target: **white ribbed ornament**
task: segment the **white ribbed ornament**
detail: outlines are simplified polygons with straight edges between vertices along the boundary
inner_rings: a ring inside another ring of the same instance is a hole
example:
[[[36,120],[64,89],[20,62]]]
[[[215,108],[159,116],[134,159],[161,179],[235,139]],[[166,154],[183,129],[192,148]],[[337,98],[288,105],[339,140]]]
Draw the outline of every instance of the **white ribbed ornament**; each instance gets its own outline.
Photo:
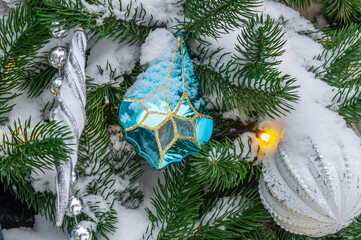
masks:
[[[265,161],[263,165],[263,174],[260,181],[259,190],[262,201],[275,220],[280,226],[288,231],[298,234],[307,235],[313,237],[318,237],[337,232],[350,224],[361,212],[361,154],[358,145],[349,146],[345,146],[341,143],[342,136],[338,139],[331,139],[328,149],[323,145],[322,152],[310,137],[299,141],[296,148],[294,144],[287,144],[287,140],[281,143],[274,157]],[[326,152],[328,155],[327,159],[321,155]]]

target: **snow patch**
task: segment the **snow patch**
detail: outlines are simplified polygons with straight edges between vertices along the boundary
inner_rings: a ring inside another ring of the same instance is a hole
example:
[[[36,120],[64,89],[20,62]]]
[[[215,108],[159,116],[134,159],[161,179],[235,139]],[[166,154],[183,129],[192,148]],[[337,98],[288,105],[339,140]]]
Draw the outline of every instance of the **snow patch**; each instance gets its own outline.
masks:
[[[24,240],[22,239],[31,240],[68,240],[69,238],[68,234],[63,233],[60,228],[57,227],[53,225],[47,220],[39,215],[35,215],[35,224],[33,229],[29,228],[24,228],[24,227],[13,229],[3,229],[2,232],[4,236],[4,239],[15,240]]]
[[[91,49],[87,65],[86,71],[86,75],[94,79],[94,83],[99,84],[99,85],[113,82],[113,79],[110,78],[110,71],[116,71],[116,77],[125,73],[130,73],[138,60],[139,62],[140,49],[137,45],[128,45],[124,43],[119,44],[111,39],[102,39]],[[102,75],[98,69],[99,65],[104,71]],[[110,67],[108,65],[111,65],[111,70]]]
[[[165,28],[161,28],[155,30],[150,33],[145,42],[142,46],[141,51],[140,63],[143,65],[154,63],[164,59],[168,59],[172,58],[177,42],[172,33]]]

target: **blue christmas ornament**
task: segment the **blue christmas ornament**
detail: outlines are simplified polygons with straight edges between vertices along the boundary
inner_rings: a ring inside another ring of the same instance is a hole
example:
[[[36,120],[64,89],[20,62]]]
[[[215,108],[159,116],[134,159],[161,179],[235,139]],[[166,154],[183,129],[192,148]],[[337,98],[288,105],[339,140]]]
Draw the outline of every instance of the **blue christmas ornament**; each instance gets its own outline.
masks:
[[[184,158],[189,155],[200,151],[202,145],[206,143],[210,138],[213,130],[213,122],[207,111],[199,89],[199,84],[194,74],[192,63],[189,57],[182,35],[178,34],[177,41],[174,41],[175,49],[173,56],[159,60],[157,63],[150,66],[140,79],[129,89],[120,107],[119,118],[121,127],[124,133],[126,140],[134,145],[140,155],[146,159],[155,170],[161,169],[172,163],[180,162]]]

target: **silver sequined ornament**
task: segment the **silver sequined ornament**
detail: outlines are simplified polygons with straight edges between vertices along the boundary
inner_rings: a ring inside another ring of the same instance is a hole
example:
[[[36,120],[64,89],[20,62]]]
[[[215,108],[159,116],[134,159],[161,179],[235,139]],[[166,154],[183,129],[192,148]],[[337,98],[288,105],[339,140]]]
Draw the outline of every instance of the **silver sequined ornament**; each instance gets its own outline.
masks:
[[[71,184],[69,185],[73,186],[77,183],[78,177],[78,175],[76,171],[74,170],[76,169],[74,169],[71,174]]]
[[[57,21],[50,24],[55,27],[52,27],[50,28],[51,34],[54,38],[60,39],[66,37],[68,35],[69,31],[68,29],[65,29],[65,25],[61,25],[60,22]]]
[[[55,75],[52,80],[51,85],[50,91],[55,95],[58,94],[59,91],[61,86],[62,86],[63,80],[64,82],[64,78],[63,76]]]
[[[86,116],[85,111],[86,100],[85,67],[86,58],[85,60],[86,43],[86,37],[83,29],[75,29],[74,34],[70,43],[69,48],[67,62],[64,67],[64,80],[63,85],[56,97],[59,104],[59,112],[55,115],[55,120],[60,121],[62,126],[67,126],[71,129],[74,139],[66,141],[67,144],[71,144],[73,151],[69,156],[69,161],[63,162],[57,168],[58,175],[56,188],[57,194],[55,203],[56,207],[55,217],[56,225],[61,227],[69,197],[69,191],[71,184],[71,172],[76,166],[78,154],[78,147],[80,136],[85,125]]]
[[[70,240],[91,240],[92,238],[92,233],[89,228],[85,227],[80,224],[79,224],[71,230],[70,235]]]
[[[67,215],[69,217],[73,217],[77,216],[81,214],[83,209],[83,201],[78,197],[72,195],[72,196],[69,197],[69,200],[65,210],[65,215]]]
[[[67,58],[68,54],[66,48],[59,46],[51,49],[49,54],[48,59],[49,63],[52,67],[57,68],[63,67],[66,63]]]

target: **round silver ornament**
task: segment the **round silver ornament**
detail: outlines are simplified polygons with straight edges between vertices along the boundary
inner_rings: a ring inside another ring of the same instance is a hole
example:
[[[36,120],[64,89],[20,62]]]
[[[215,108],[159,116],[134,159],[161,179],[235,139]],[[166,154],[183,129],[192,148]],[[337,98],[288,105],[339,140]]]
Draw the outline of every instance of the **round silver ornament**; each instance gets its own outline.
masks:
[[[263,203],[278,224],[289,232],[314,237],[319,237],[335,233],[347,226],[361,213],[361,169],[359,145],[344,145],[343,142],[351,142],[341,136],[332,138],[329,136],[327,145],[324,141],[317,139],[321,144],[317,145],[313,139],[309,138],[294,140],[289,138],[281,143],[274,157],[263,162],[263,173],[260,180],[259,187],[260,196]]]
[[[55,117],[59,109],[60,108],[56,107],[54,108],[50,111],[49,121],[50,120],[51,121],[55,120]]]
[[[75,168],[71,173],[71,186],[73,186],[77,183],[78,177],[78,175],[76,171],[75,172]]]
[[[55,95],[57,95],[61,87],[64,80],[63,76],[55,75],[52,80],[51,85],[50,91]]]
[[[91,240],[92,238],[92,233],[89,228],[85,227],[80,224],[79,224],[71,230],[70,235],[70,240]]]
[[[77,216],[81,214],[83,209],[83,201],[78,197],[72,195],[72,196],[69,197],[69,200],[67,206],[65,210],[65,215],[67,215],[69,217],[73,217]]]
[[[50,24],[55,27],[51,27],[50,29],[50,32],[53,37],[59,39],[63,38],[67,36],[69,32],[69,29],[65,29],[65,25],[61,25],[61,23],[57,21]]]
[[[51,49],[49,54],[48,59],[49,63],[52,67],[57,68],[63,67],[66,64],[67,54],[68,56],[66,48],[59,46]]]

